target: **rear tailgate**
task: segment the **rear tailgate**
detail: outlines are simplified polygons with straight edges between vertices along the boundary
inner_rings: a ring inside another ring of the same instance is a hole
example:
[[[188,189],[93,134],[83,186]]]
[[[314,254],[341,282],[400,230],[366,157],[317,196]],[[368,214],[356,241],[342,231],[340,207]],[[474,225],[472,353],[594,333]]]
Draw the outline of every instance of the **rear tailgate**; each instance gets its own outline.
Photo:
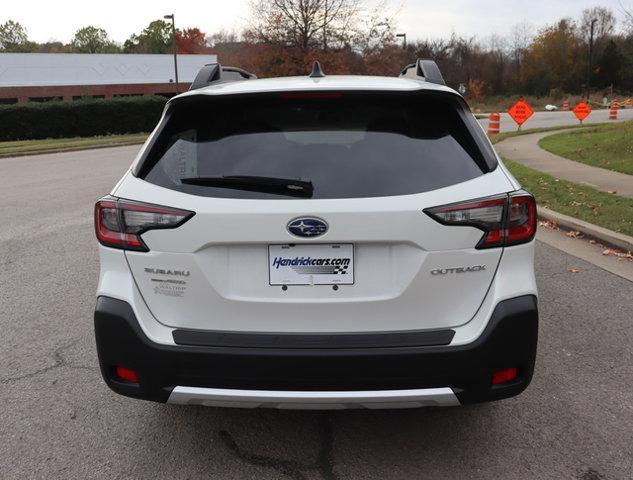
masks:
[[[178,229],[151,231],[142,235],[151,252],[126,252],[129,264],[140,291],[157,320],[168,326],[196,329],[259,332],[354,332],[414,330],[453,327],[466,323],[474,316],[488,289],[503,249],[475,250],[483,232],[473,227],[452,227],[439,224],[422,212],[424,208],[451,202],[459,195],[464,199],[479,197],[479,191],[495,188],[502,173],[497,171],[466,183],[427,194],[377,199],[278,201],[255,201],[202,198],[163,189],[129,176],[116,194],[124,197],[129,189],[146,201],[174,205],[197,212],[192,219]],[[269,273],[269,245],[354,244],[354,283],[334,289],[329,285],[271,287]],[[323,218],[329,225],[329,231],[317,239],[304,240],[291,236],[286,227],[289,221],[306,213]],[[478,267],[464,273],[437,274],[433,271],[463,267]]]
[[[144,158],[116,189],[115,196],[195,211],[195,216],[176,229],[147,231],[141,237],[151,251],[126,253],[136,283],[154,316],[164,325],[191,329],[248,332],[374,332],[434,329],[458,326],[470,321],[485,298],[503,249],[474,249],[484,233],[475,227],[445,226],[423,213],[425,208],[507,192],[513,188],[489,150],[489,145],[462,101],[451,93],[389,94],[297,92],[241,98],[224,97],[169,107],[165,124]],[[309,275],[273,272],[270,256],[296,262],[336,249],[349,259],[348,269],[310,269]],[[259,178],[293,179],[312,186],[307,199],[255,188],[218,186],[217,182],[243,175]],[[287,228],[295,218],[318,217],[328,226],[326,233],[315,238],[296,237]],[[182,181],[185,177],[202,182],[194,186]]]

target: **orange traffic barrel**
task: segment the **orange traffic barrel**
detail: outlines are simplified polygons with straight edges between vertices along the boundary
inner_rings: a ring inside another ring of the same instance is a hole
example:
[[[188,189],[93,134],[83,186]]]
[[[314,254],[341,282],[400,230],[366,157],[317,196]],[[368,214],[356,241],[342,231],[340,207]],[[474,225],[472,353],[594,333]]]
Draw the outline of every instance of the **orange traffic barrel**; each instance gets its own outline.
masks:
[[[563,111],[569,111],[570,103],[569,101],[564,101],[563,104]]]
[[[619,103],[620,102],[616,99],[617,100],[612,101],[610,109],[609,118],[611,120],[617,120],[618,118],[618,109],[620,108]]]
[[[496,134],[500,133],[500,114],[498,113],[491,113],[489,117],[488,134]]]

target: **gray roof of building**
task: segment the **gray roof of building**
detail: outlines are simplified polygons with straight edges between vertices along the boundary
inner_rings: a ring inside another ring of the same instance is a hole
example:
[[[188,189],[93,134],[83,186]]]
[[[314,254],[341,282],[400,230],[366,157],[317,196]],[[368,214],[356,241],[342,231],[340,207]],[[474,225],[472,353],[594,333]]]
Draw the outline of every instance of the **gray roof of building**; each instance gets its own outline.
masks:
[[[167,54],[75,54],[53,53],[0,53],[0,87],[31,86],[99,85],[168,83],[174,80],[174,64],[173,55]],[[179,82],[192,82],[201,67],[209,63],[217,62],[217,55],[178,55],[178,64]]]

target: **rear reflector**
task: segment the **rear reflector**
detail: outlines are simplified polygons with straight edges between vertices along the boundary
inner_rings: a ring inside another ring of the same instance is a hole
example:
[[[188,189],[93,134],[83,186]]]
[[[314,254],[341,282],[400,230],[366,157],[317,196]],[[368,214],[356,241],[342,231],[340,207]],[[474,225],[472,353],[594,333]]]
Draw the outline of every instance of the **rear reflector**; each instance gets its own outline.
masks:
[[[95,229],[97,238],[102,245],[115,248],[139,251],[149,251],[139,235],[145,232],[156,229],[168,229],[175,228],[181,225],[194,215],[193,212],[155,205],[118,199],[111,197],[107,197],[98,201],[95,206]]]
[[[497,385],[509,382],[515,380],[517,377],[517,368],[511,368],[499,371],[498,371],[493,374],[492,381],[492,385]]]
[[[440,223],[451,226],[470,226],[480,229],[485,233],[475,248],[479,249],[515,245],[531,241],[536,233],[536,205],[533,196],[523,190],[509,194],[504,194],[482,199],[441,206],[427,209],[423,211]]]
[[[121,380],[132,383],[139,383],[138,375],[136,371],[120,366],[116,366],[114,370],[115,376],[118,380]]]

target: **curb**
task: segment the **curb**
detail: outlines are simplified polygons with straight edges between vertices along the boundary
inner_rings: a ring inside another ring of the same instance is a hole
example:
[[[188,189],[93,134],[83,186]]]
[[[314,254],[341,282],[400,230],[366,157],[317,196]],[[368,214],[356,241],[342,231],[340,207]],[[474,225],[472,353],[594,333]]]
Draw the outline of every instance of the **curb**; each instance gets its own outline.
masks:
[[[577,231],[580,232],[590,239],[596,240],[608,247],[614,247],[625,252],[633,252],[633,237],[622,234],[563,214],[558,213],[537,205],[537,211],[539,219],[553,221],[560,227],[565,230]]]

